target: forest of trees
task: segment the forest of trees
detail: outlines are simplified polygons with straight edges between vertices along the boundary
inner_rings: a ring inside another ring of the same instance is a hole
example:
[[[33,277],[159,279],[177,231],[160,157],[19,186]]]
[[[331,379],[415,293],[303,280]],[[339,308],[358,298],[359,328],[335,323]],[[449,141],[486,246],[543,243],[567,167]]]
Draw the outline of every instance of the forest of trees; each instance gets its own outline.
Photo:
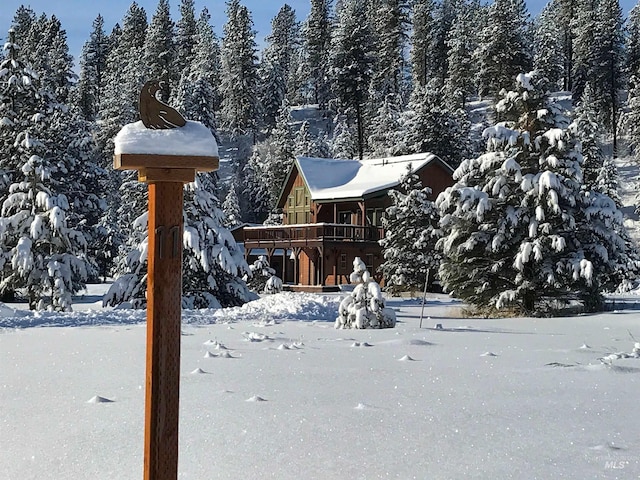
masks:
[[[138,120],[137,101],[141,85],[152,77],[163,81],[162,97],[190,119],[202,122],[214,133],[233,170],[222,179],[216,174],[199,174],[197,181],[186,187],[185,228],[197,242],[185,245],[185,297],[191,306],[237,305],[251,297],[241,277],[250,271],[227,229],[242,222],[278,222],[276,203],[282,182],[296,155],[342,158],[356,158],[430,152],[473,177],[474,186],[489,172],[469,173],[474,160],[487,153],[486,128],[495,123],[534,140],[548,129],[564,128],[580,146],[579,168],[577,189],[605,195],[619,208],[613,159],[618,154],[640,155],[640,5],[624,19],[618,0],[551,0],[536,18],[531,18],[523,0],[361,0],[310,0],[310,14],[303,20],[285,3],[274,18],[263,49],[259,50],[250,11],[237,0],[226,1],[226,18],[212,18],[206,8],[196,13],[193,0],[181,0],[178,15],[171,14],[168,0],[159,0],[155,13],[147,12],[133,1],[121,22],[108,31],[102,16],[96,17],[76,66],[69,52],[65,30],[57,18],[22,7],[16,11],[0,62],[0,295],[10,299],[17,291],[27,296],[31,308],[68,309],[72,295],[87,282],[110,276],[122,278],[109,300],[144,305],[146,238],[146,189],[132,174],[112,170],[113,138],[123,125]],[[526,119],[537,109],[550,112],[545,98],[529,106],[529,85],[515,82],[519,74],[535,70],[535,92],[569,92],[574,106],[567,121]],[[523,274],[500,297],[469,294],[481,304],[502,303],[522,292],[524,309],[531,309],[530,287],[515,288]],[[513,102],[515,106],[499,109],[479,120],[469,118],[470,105],[479,101],[496,105]],[[444,258],[444,277],[453,283],[460,274],[460,263]],[[588,283],[589,289],[615,288],[615,275],[603,267],[607,281]],[[501,158],[511,145],[493,137],[492,152]],[[310,121],[293,122],[291,112],[304,105]],[[439,211],[450,215],[455,209],[452,194]],[[631,241],[620,231],[619,244],[631,250]],[[466,228],[486,228],[474,220],[466,219]],[[452,239],[442,248],[446,258],[456,242]],[[212,24],[222,24],[222,38],[217,37]]]

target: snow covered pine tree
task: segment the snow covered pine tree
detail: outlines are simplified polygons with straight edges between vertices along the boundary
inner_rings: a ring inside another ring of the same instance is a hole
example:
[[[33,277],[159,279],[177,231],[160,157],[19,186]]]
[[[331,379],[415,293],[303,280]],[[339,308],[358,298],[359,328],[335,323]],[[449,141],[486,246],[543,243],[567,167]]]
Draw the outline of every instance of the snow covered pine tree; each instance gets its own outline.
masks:
[[[488,142],[488,152],[475,159],[464,161],[453,175],[457,183],[441,194],[436,202],[440,210],[443,238],[437,242],[445,257],[439,272],[444,288],[484,312],[509,307],[522,314],[549,312],[576,300],[587,310],[597,309],[601,303],[603,291],[615,289],[633,266],[633,259],[621,234],[623,216],[609,196],[583,188],[581,146],[557,105],[549,101],[542,87],[544,79],[535,73],[518,75],[516,91],[505,92],[496,107],[498,116],[505,120],[485,130],[484,135]]]

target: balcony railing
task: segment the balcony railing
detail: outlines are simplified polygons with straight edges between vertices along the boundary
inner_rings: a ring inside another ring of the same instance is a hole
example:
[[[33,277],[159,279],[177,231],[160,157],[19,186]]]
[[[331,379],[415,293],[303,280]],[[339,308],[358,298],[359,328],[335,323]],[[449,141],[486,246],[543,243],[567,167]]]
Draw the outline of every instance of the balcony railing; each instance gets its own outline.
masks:
[[[355,241],[376,242],[385,236],[382,227],[343,224],[321,223],[317,224],[301,224],[272,226],[250,227],[244,227],[244,242],[258,243],[262,242],[285,243],[300,243],[312,241]]]

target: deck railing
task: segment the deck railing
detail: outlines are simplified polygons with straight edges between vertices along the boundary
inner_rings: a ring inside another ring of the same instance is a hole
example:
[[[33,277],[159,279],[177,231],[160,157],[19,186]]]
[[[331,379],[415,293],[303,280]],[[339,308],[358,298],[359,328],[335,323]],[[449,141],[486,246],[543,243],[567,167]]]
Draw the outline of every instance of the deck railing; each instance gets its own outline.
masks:
[[[272,226],[250,227],[244,227],[244,238],[245,242],[293,242],[316,241],[371,241],[376,242],[385,236],[382,227],[368,226],[362,226],[347,224],[320,223],[318,224],[301,224]]]

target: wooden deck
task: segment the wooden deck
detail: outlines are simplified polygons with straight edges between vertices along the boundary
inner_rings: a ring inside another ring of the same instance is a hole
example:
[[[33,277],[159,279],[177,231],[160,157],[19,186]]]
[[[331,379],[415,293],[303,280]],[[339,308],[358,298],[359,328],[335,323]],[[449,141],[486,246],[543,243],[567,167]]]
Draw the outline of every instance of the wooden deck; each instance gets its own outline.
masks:
[[[382,228],[373,226],[363,226],[347,224],[317,223],[317,224],[283,225],[274,226],[244,227],[244,240],[245,248],[290,247],[320,246],[328,242],[376,242],[385,236]]]

